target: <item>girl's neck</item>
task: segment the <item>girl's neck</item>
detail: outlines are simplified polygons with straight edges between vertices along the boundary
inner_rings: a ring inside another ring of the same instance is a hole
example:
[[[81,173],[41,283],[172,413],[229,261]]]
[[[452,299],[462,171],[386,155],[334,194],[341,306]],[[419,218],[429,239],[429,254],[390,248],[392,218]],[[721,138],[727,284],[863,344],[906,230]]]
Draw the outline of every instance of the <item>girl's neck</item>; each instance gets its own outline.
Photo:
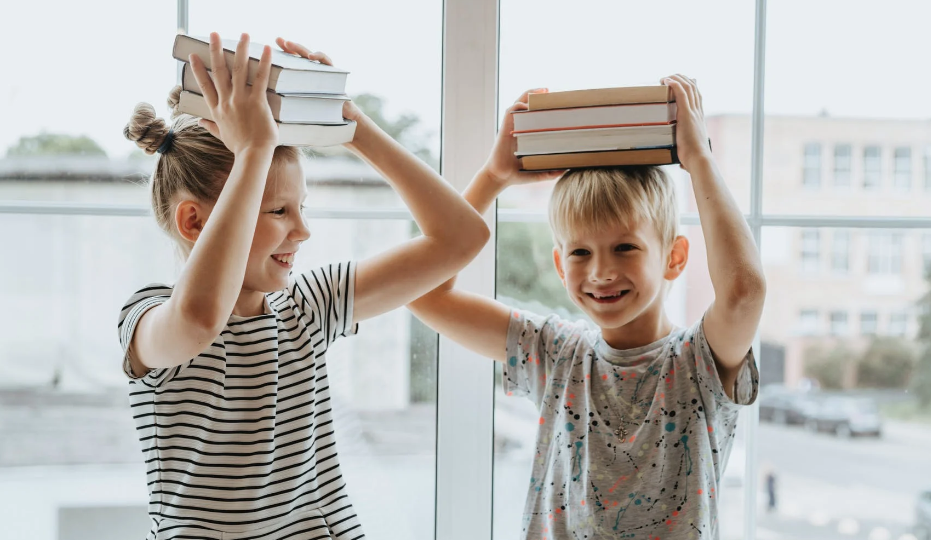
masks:
[[[232,311],[232,315],[243,317],[251,317],[263,315],[265,312],[265,294],[258,291],[252,291],[243,289]]]

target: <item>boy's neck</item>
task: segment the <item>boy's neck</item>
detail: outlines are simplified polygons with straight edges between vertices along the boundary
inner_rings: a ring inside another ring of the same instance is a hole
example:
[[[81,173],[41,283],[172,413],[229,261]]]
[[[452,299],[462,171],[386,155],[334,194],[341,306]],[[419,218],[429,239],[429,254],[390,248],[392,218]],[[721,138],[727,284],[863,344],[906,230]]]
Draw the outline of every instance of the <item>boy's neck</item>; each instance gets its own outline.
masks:
[[[673,330],[674,326],[662,309],[655,313],[645,313],[624,326],[613,328],[601,328],[603,340],[613,349],[622,350],[632,349],[645,346],[660,340],[668,335]]]

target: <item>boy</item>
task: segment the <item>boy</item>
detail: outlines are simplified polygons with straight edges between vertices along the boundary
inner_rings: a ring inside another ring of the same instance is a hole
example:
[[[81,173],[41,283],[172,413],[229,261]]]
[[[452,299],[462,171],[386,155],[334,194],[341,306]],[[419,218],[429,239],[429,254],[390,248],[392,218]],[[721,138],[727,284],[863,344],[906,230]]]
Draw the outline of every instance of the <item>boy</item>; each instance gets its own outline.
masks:
[[[678,217],[673,184],[657,166],[566,171],[553,190],[549,213],[555,244],[553,255],[556,269],[572,300],[599,328],[509,308],[490,299],[456,290],[451,281],[409,305],[414,313],[433,328],[478,353],[502,362],[506,392],[530,396],[540,408],[540,423],[522,530],[525,539],[717,538],[718,483],[731,447],[739,407],[754,402],[759,380],[751,348],[763,307],[765,284],[760,260],[747,224],[721,178],[708,146],[700,95],[693,80],[677,75],[662,80],[674,90],[677,103],[677,144],[681,165],[691,176],[706,244],[715,299],[701,320],[689,328],[674,328],[662,308],[669,285],[685,270],[689,241],[677,235]],[[489,160],[463,194],[482,213],[507,185],[554,177],[554,173],[521,173],[515,156],[511,112],[526,108],[526,93],[509,110]]]

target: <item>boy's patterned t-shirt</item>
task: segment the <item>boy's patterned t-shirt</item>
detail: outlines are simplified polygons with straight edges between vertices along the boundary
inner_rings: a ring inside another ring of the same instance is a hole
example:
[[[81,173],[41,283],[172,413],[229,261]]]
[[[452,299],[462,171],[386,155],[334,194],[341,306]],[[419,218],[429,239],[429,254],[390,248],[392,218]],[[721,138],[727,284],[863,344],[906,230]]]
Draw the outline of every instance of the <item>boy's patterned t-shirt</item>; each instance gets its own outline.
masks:
[[[611,348],[602,338],[599,329],[580,323],[515,310],[510,318],[503,386],[508,395],[527,395],[538,405],[540,415],[534,459],[522,524],[522,538],[595,540],[620,538],[652,540],[718,539],[717,507],[719,482],[733,442],[739,406],[754,403],[760,380],[751,351],[747,353],[730,400],[724,390],[700,321],[690,328],[680,328],[658,341],[636,349],[620,350]]]

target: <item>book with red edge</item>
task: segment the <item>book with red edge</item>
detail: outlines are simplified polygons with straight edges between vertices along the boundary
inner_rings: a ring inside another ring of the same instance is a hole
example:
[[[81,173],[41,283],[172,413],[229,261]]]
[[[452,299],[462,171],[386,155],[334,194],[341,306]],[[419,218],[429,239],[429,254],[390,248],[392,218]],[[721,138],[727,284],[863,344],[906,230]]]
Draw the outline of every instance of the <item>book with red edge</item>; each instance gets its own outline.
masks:
[[[663,85],[650,85],[646,86],[636,86],[539,93],[531,93],[528,97],[528,107],[529,111],[585,107],[648,103],[666,103],[675,101],[674,95],[670,87]]]
[[[526,111],[517,111],[513,113],[514,127],[514,134],[534,132],[580,129],[589,129],[601,127],[627,127],[671,124],[676,121],[677,108],[675,102],[663,103],[633,104]]]

